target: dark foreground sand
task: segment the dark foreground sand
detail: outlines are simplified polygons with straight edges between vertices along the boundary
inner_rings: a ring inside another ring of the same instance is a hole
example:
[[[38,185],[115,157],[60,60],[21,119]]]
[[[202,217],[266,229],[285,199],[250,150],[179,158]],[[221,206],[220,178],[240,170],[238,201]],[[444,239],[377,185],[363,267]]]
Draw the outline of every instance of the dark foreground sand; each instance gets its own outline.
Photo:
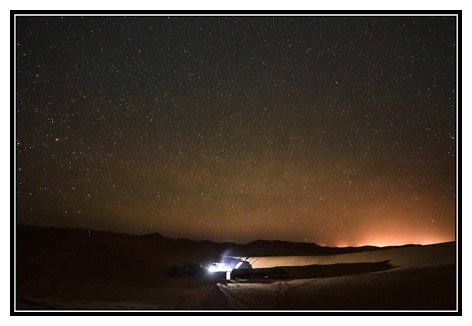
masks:
[[[425,246],[409,246],[385,248],[370,247],[337,249],[320,247],[314,244],[298,244],[286,242],[258,241],[245,245],[237,245],[226,243],[201,242],[179,239],[168,239],[157,234],[145,236],[135,236],[77,229],[45,228],[28,226],[18,226],[16,248],[16,310],[61,309],[110,310],[114,309],[177,310],[358,310],[456,310],[456,248],[454,242]],[[229,281],[208,277],[169,277],[169,270],[172,265],[187,262],[207,263],[218,260],[221,254],[228,254],[246,259],[256,268],[281,267],[287,272],[288,278],[283,280],[271,280],[261,279]]]

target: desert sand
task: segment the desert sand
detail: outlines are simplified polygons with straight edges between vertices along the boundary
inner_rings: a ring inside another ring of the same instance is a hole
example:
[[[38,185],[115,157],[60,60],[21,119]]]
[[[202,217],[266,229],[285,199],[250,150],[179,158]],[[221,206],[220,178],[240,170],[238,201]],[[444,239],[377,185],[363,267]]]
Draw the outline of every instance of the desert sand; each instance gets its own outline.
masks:
[[[302,310],[319,311],[330,310],[456,310],[456,246],[454,242],[423,246],[417,245],[383,248],[370,247],[352,248],[329,248],[312,244],[277,241],[256,241],[245,245],[167,238],[158,234],[140,236],[88,230],[30,226],[16,226],[16,247],[15,310],[24,310],[188,310],[295,311]],[[170,266],[190,262],[204,264],[219,261],[222,254],[247,260],[255,268],[282,267],[287,273],[287,279],[247,279],[227,280],[210,276],[170,277]]]

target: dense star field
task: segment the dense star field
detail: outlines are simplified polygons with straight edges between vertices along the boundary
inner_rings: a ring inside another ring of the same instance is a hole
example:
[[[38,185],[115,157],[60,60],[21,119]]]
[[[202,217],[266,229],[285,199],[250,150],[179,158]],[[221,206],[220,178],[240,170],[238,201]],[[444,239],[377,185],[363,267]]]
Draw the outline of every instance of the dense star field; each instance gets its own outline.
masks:
[[[456,17],[76,17],[16,17],[16,183],[17,223],[82,227],[139,234],[159,232],[167,236],[242,242],[263,239],[304,241],[333,246],[375,244],[431,243],[454,240],[455,220],[456,102]]]

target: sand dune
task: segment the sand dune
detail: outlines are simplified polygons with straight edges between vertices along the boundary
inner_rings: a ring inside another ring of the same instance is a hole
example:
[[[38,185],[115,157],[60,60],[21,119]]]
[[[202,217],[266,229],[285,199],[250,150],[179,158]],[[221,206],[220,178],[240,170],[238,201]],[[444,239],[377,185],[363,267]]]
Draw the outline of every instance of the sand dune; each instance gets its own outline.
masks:
[[[371,251],[334,255],[245,257],[255,268],[286,267],[291,280],[267,284],[239,283],[220,286],[220,290],[225,294],[232,308],[237,309],[303,309],[340,309],[344,310],[361,309],[365,310],[378,309],[388,310],[395,309],[455,309],[455,243],[449,243],[425,246],[407,246]]]
[[[294,256],[270,256],[240,257],[249,261],[254,268],[262,268],[282,266],[301,266],[317,264],[317,265],[338,264],[342,263],[377,262],[387,260],[397,268],[414,268],[455,264],[455,257],[454,253],[455,247],[455,243],[440,244],[425,246],[404,246],[395,248],[381,249],[373,251],[332,255],[316,255],[310,256],[306,255]]]
[[[374,309],[391,310],[403,309],[426,310],[431,309],[452,310],[456,308],[455,242],[425,246],[410,246],[386,248],[347,248],[341,249],[320,247],[314,244],[301,244],[278,241],[258,241],[245,245],[166,238],[160,235],[138,236],[84,230],[19,226],[17,230],[16,249],[16,309],[33,310],[43,309],[50,310],[62,309],[141,310],[233,309],[304,310]],[[288,274],[287,280],[245,279],[228,281],[210,277],[169,277],[169,270],[172,265],[187,262],[197,262],[201,263],[217,261],[223,253],[238,254],[249,261],[254,268],[282,267]]]

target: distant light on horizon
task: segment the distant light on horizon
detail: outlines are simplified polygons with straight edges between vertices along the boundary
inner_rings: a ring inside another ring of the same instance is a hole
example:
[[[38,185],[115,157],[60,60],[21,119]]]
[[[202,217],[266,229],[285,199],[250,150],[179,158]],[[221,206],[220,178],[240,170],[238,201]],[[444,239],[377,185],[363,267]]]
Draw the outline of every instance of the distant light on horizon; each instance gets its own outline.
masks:
[[[399,234],[378,234],[372,233],[358,240],[351,242],[340,242],[336,243],[336,247],[348,247],[371,246],[383,247],[390,246],[415,245],[427,245],[455,241],[455,239],[444,235],[436,234],[423,234],[414,235],[397,233]]]
[[[400,238],[402,237],[387,239],[376,239],[375,237],[371,240],[367,240],[363,243],[359,243],[353,246],[372,246],[383,247],[390,246],[415,245],[428,245],[455,241],[455,239],[438,237],[436,238],[429,237],[413,239],[411,238]]]

